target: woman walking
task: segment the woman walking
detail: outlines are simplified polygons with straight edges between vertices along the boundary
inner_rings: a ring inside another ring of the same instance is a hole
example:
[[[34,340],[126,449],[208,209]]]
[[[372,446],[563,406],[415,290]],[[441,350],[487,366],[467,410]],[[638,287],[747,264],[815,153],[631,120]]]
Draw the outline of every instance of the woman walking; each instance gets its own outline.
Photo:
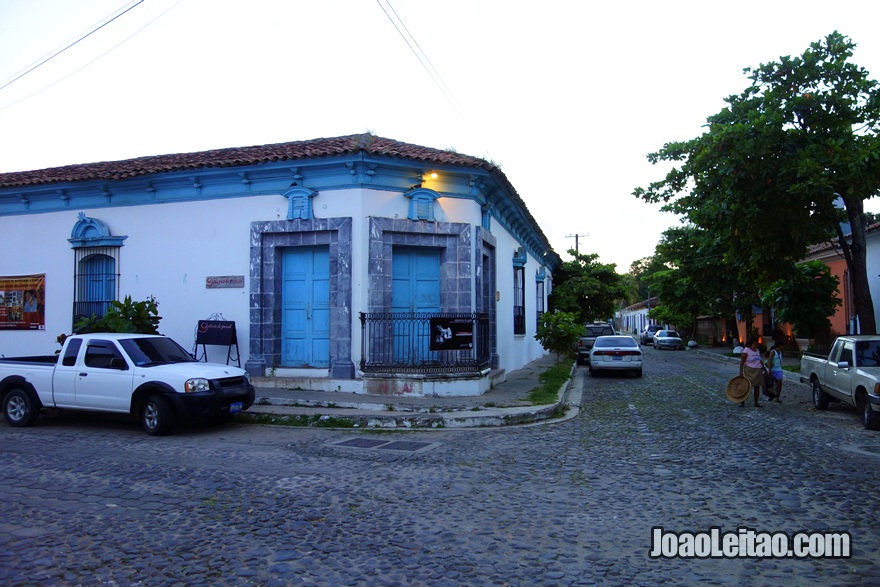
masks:
[[[758,346],[758,338],[753,336],[748,338],[740,360],[740,375],[748,379],[754,390],[754,407],[764,407],[759,402],[760,389],[764,384],[764,375],[766,371]],[[745,404],[744,400],[740,405],[742,408]]]

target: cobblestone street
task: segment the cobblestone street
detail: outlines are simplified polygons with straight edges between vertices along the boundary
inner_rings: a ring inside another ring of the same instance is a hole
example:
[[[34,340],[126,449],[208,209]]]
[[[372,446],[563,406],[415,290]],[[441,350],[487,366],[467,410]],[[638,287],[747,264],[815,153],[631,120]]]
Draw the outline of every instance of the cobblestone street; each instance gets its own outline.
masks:
[[[645,346],[645,377],[591,376],[580,366],[576,382],[583,387],[580,412],[567,421],[514,428],[409,432],[305,429],[244,424],[187,427],[168,437],[148,438],[134,421],[93,416],[44,416],[35,428],[14,429],[0,422],[3,464],[0,524],[0,585],[621,585],[877,585],[880,577],[880,522],[876,507],[880,433],[864,431],[854,410],[833,406],[825,413],[812,410],[807,387],[786,380],[781,404],[740,408],[725,399],[725,384],[737,372],[737,366],[693,351],[659,351]],[[676,532],[745,527],[767,532],[851,532],[853,552],[850,559],[650,559],[653,526]]]

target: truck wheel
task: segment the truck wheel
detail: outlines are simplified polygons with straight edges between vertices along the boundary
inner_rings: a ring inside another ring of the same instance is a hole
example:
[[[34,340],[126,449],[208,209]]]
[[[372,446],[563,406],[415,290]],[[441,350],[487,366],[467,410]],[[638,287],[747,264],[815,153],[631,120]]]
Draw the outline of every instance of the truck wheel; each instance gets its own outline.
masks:
[[[3,408],[4,416],[8,424],[13,427],[24,427],[33,425],[36,421],[39,415],[39,408],[32,394],[21,388],[13,388],[6,395],[3,401]]]
[[[862,406],[862,421],[865,428],[869,430],[875,430],[880,429],[880,416],[872,409],[872,405],[867,400],[867,398],[863,398],[861,402]]]
[[[141,419],[144,430],[150,435],[159,436],[167,434],[172,424],[173,417],[172,410],[167,400],[162,396],[158,394],[150,395],[143,405],[141,413]]]
[[[813,379],[811,382],[813,405],[818,410],[826,410],[829,404],[830,397],[822,389],[817,379]]]

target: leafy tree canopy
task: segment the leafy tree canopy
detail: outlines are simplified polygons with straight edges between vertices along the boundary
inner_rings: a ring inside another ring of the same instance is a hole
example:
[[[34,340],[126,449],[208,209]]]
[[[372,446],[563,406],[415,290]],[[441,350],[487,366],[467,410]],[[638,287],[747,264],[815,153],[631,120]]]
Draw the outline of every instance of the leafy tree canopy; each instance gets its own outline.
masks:
[[[618,301],[626,297],[626,279],[616,272],[616,265],[599,263],[597,254],[583,254],[572,249],[567,252],[574,258],[564,262],[554,276],[554,286],[551,296],[551,309],[575,314],[581,324],[613,317]]]
[[[866,270],[864,201],[880,192],[880,91],[865,69],[849,62],[856,44],[835,31],[797,57],[784,56],[777,61],[744,70],[752,84],[740,94],[727,97],[725,109],[707,119],[707,131],[692,140],[668,143],[660,150],[647,156],[652,163],[667,161],[675,165],[665,178],[633,193],[648,202],[664,202],[664,209],[680,214],[695,226],[705,230],[716,243],[725,269],[742,281],[752,281],[761,289],[783,276],[795,275],[794,264],[805,257],[808,245],[839,237],[852,281],[853,299],[865,333],[877,331]],[[840,228],[842,220],[848,220],[853,230],[848,241]],[[834,203],[842,202],[846,215]]]
[[[544,349],[556,353],[558,363],[562,356],[570,356],[575,354],[578,341],[584,330],[583,322],[578,320],[578,315],[567,312],[558,311],[543,313],[538,322],[535,338],[541,343]]]
[[[830,322],[828,318],[842,303],[836,295],[839,284],[838,278],[830,273],[830,269],[820,261],[811,261],[799,265],[794,276],[785,280],[779,280],[771,285],[765,292],[762,300],[765,306],[775,307],[778,320],[792,324],[799,333],[810,336],[821,342],[830,342]]]
[[[636,300],[643,300],[657,294],[651,291],[645,279],[658,271],[663,271],[668,269],[668,267],[660,256],[655,254],[655,255],[637,260],[630,265],[629,274],[634,281],[637,292]]]

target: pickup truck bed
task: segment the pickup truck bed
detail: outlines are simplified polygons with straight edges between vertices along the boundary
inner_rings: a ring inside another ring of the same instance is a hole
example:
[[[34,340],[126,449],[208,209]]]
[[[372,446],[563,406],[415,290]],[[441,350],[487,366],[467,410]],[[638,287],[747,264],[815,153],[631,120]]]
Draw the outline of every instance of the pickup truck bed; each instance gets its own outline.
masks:
[[[48,355],[46,356],[16,357],[14,358],[0,358],[0,365],[18,365],[34,363],[39,364],[56,364],[58,360],[58,355]]]

